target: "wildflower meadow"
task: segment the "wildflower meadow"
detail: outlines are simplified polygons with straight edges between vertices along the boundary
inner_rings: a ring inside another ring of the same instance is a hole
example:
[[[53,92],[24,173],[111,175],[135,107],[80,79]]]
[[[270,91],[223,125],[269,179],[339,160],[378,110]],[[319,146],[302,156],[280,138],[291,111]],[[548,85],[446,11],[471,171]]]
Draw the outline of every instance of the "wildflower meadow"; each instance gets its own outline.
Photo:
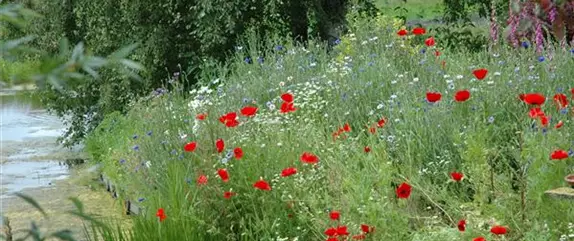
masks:
[[[185,90],[186,72],[182,70],[170,76],[163,88],[156,89],[145,98],[132,100],[128,114],[112,113],[87,137],[86,148],[96,162],[101,163],[102,171],[117,184],[121,195],[136,201],[145,211],[128,225],[111,221],[112,229],[94,228],[93,240],[267,240],[271,241],[414,240],[418,241],[455,240],[574,240],[574,200],[552,198],[543,194],[547,190],[566,186],[565,177],[574,171],[574,49],[548,43],[542,52],[530,47],[526,40],[516,48],[502,44],[493,44],[476,53],[438,48],[441,40],[425,27],[405,27],[403,21],[382,15],[372,18],[349,18],[349,31],[331,47],[311,41],[305,46],[283,38],[269,38],[264,42],[246,40],[235,48],[230,65],[218,65],[201,79],[196,89]]]

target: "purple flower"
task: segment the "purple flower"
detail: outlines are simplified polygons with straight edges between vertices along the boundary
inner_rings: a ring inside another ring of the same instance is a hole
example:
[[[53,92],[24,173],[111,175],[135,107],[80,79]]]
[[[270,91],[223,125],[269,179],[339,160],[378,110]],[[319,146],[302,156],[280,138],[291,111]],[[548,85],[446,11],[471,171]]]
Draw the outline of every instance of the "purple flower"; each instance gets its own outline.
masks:
[[[122,164],[123,164],[127,161],[124,159],[122,159],[119,161],[121,165]]]
[[[132,149],[136,151],[139,151],[139,147],[140,146],[136,145],[135,146],[134,145]]]
[[[540,56],[539,58],[538,56],[538,61],[540,62],[544,62],[545,61],[545,57],[544,56]]]
[[[276,45],[278,46],[275,46],[275,50],[280,51],[284,50],[284,47],[280,45]]]

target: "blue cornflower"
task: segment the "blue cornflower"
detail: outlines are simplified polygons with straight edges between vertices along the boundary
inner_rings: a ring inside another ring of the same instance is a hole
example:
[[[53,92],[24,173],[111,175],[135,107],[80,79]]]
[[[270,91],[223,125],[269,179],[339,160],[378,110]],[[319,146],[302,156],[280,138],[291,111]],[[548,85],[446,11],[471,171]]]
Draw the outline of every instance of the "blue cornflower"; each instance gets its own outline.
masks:
[[[138,138],[138,135],[132,135],[134,136],[131,138],[136,139]]]
[[[523,48],[527,49],[528,47],[529,49],[529,43],[527,41],[523,41],[521,44]]]
[[[152,136],[153,132],[154,131],[149,131],[146,133],[148,136]]]
[[[119,161],[121,165],[122,164],[123,164],[127,161],[124,159],[122,159]]]
[[[574,48],[569,51],[573,54],[574,54]]]
[[[280,51],[281,51],[285,48],[284,47],[280,45],[276,45],[278,46],[275,46],[275,50]]]
[[[544,56],[540,56],[539,58],[538,56],[538,61],[540,62],[544,62],[545,61],[545,57]]]
[[[136,145],[135,146],[134,145],[132,149],[136,151],[139,151],[139,147],[140,146]]]
[[[243,60],[248,64],[252,64],[252,59],[249,57],[247,57]]]
[[[574,156],[574,149],[570,148],[572,149],[569,149],[568,155],[570,156]]]
[[[422,48],[420,51],[421,54],[425,54],[426,52],[426,48]]]
[[[177,155],[177,150],[173,149],[170,153],[170,154],[175,155]]]
[[[495,120],[494,116],[490,116],[488,119],[489,124],[490,123],[493,123]]]
[[[338,37],[334,42],[335,45],[337,45],[341,44],[341,41]]]
[[[562,108],[560,111],[561,114],[568,114],[568,109],[566,108]]]
[[[138,202],[143,202],[145,199],[146,198],[138,198]]]
[[[258,56],[257,61],[259,64],[263,64],[264,60],[264,58],[263,57],[259,57]]]

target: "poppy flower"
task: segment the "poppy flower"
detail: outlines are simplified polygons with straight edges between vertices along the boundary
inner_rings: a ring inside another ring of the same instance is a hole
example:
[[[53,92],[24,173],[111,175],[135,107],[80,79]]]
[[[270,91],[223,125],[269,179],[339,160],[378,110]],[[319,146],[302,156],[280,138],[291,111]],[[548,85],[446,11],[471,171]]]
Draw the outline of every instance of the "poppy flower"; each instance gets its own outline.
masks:
[[[554,95],[553,99],[555,104],[556,104],[558,109],[562,109],[563,108],[568,107],[568,99],[566,95],[561,93]]]
[[[297,169],[293,167],[289,167],[284,169],[283,169],[281,173],[281,176],[284,177],[288,177],[297,173]]]
[[[474,238],[473,241],[486,241],[486,239],[485,238],[480,236],[481,237]]]
[[[196,181],[198,185],[203,185],[207,184],[208,180],[207,176],[204,175],[200,175]]]
[[[364,152],[367,153],[368,153],[372,150],[371,149],[369,146],[365,146],[364,148]]]
[[[329,215],[331,220],[339,220],[340,218],[340,212],[338,211],[331,211]]]
[[[408,33],[408,31],[404,29],[402,29],[398,31],[397,34],[397,35],[402,37],[407,35]]]
[[[197,143],[195,142],[190,142],[184,145],[184,151],[187,152],[194,152],[197,146]]]
[[[303,162],[309,164],[314,164],[318,163],[319,160],[318,157],[313,154],[308,152],[305,152],[301,155],[300,160]]]
[[[347,123],[345,123],[343,127],[343,131],[348,132],[352,131],[351,130],[351,128],[349,124]]]
[[[437,58],[438,57],[441,55],[441,52],[437,50],[434,52],[434,54]],[[440,63],[443,64],[445,63]]]
[[[556,129],[558,129],[562,127],[564,123],[561,119],[554,127]]]
[[[224,197],[225,199],[229,199],[236,194],[236,193],[228,191],[224,192]]]
[[[256,115],[258,108],[256,107],[250,106],[246,106],[240,110],[240,113],[244,116],[251,117]]]
[[[545,115],[545,114],[541,109],[540,107],[533,107],[535,108],[531,108],[529,112],[529,116],[534,119]]]
[[[426,29],[421,27],[417,27],[412,30],[412,34],[417,35],[422,35],[426,33]]]
[[[567,152],[563,150],[560,149],[553,151],[551,155],[551,159],[554,160],[560,160],[568,158],[568,152]]]
[[[381,118],[377,123],[377,127],[381,128],[384,127],[385,123],[386,123],[386,119],[385,118]]]
[[[347,226],[340,226],[338,227],[337,228],[337,235],[340,236],[345,236],[349,235]]]
[[[484,68],[480,68],[480,69],[473,70],[473,75],[477,78],[475,79],[481,80],[485,78],[488,73],[488,70]]]
[[[196,119],[201,120],[205,120],[207,116],[207,114],[203,113],[198,114],[196,115]]]
[[[457,225],[458,230],[462,232],[464,232],[466,228],[466,220],[463,219],[459,221]]]
[[[235,159],[239,160],[240,159],[242,158],[244,154],[242,148],[238,147],[236,147],[233,151]]]
[[[526,93],[528,94],[523,94],[520,96],[523,101],[528,104],[532,105],[536,105],[540,106],[540,105],[544,104],[544,103],[546,99],[544,95],[537,93]]]
[[[434,46],[435,44],[435,40],[433,36],[430,37],[425,40],[425,45],[429,47]]]
[[[503,226],[495,225],[497,226],[493,226],[490,231],[492,231],[490,232],[496,235],[503,235],[507,233],[507,228]]]
[[[230,112],[224,115],[219,118],[219,121],[224,124],[228,127],[235,127],[240,124],[239,123],[237,120],[237,113],[233,112]]]
[[[165,213],[163,208],[159,208],[156,213],[156,215],[159,219],[160,222],[164,221],[167,217]]]
[[[270,184],[263,180],[258,180],[253,186],[258,189],[261,190],[269,191],[272,190]]]
[[[428,102],[433,103],[434,103],[441,100],[442,95],[438,92],[427,92],[426,94],[426,98]]]
[[[221,139],[217,139],[215,144],[216,146],[217,152],[220,153],[224,150],[225,145],[223,140]]]
[[[453,180],[457,182],[461,181],[463,179],[464,175],[462,173],[458,172],[453,172],[450,174],[452,179]]]
[[[228,182],[229,180],[229,175],[226,169],[220,169],[216,172],[218,172],[218,174],[222,180],[224,182]]]
[[[370,233],[374,231],[374,227],[364,224],[361,224],[361,228],[362,232],[366,233]]]
[[[369,127],[369,131],[370,133],[375,134],[377,131],[378,130],[374,127]]]
[[[366,239],[366,235],[364,234],[360,234],[352,236],[352,239],[355,240],[364,240]]]
[[[326,229],[324,233],[326,233],[324,234],[330,237],[333,237],[337,235],[337,229],[333,227],[329,227],[331,228]],[[335,240],[339,241],[336,239],[335,239]]]
[[[403,182],[396,190],[396,196],[397,194],[398,198],[405,199],[409,198],[410,194],[411,194],[412,188],[408,183]]]
[[[466,90],[461,90],[455,93],[455,101],[459,102],[463,102],[469,99],[470,97],[470,91]]]
[[[294,96],[290,93],[285,93],[281,95],[281,98],[284,102],[291,103],[294,101]]]
[[[543,116],[540,116],[540,120],[541,124],[543,127],[547,127],[549,122],[549,117],[545,115],[541,115]]]
[[[297,110],[292,102],[283,102],[280,108],[280,112],[282,113],[286,113],[293,112]]]

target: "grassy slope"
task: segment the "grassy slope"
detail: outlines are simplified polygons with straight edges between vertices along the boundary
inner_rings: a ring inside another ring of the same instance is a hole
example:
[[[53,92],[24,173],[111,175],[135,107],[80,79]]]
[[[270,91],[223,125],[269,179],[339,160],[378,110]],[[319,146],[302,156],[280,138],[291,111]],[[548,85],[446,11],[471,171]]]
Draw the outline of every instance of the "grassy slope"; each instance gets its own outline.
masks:
[[[570,94],[573,56],[569,53],[556,53],[552,61],[538,62],[533,52],[506,50],[473,54],[443,52],[438,61],[430,50],[421,55],[410,39],[404,48],[395,34],[397,27],[383,21],[376,23],[356,23],[353,35],[345,37],[332,59],[321,49],[312,46],[306,50],[285,44],[286,51],[274,53],[272,45],[262,48],[267,60],[263,65],[243,63],[243,57],[261,52],[245,48],[237,54],[232,75],[205,80],[204,87],[187,98],[177,93],[166,94],[136,105],[128,116],[110,116],[90,138],[86,146],[104,165],[105,172],[120,182],[132,199],[145,198],[142,202],[150,215],[135,219],[133,239],[138,240],[296,240],[325,240],[324,230],[335,225],[347,225],[351,234],[359,234],[362,223],[376,227],[375,232],[366,236],[371,240],[469,240],[478,236],[496,240],[489,230],[495,223],[511,229],[505,240],[556,240],[560,235],[574,232],[568,229],[568,222],[574,222],[574,208],[570,202],[550,199],[543,196],[543,190],[563,185],[563,176],[573,171],[572,160],[549,161],[550,152],[558,148],[567,150],[573,146],[573,109],[562,115],[549,99],[542,109],[552,117],[551,126],[561,120],[566,123],[561,129],[544,131],[540,124],[527,116],[529,108],[516,97],[521,93],[539,92],[551,97],[558,91]],[[256,117],[239,117],[240,126],[227,129],[218,119],[222,115],[248,105],[259,107]],[[296,111],[288,114],[277,113],[281,103],[280,94],[294,92]],[[402,182],[409,183],[414,188],[409,199],[396,199],[395,186]],[[454,91],[469,89],[472,95],[469,101],[462,103],[453,102]],[[439,103],[429,104],[424,100],[426,91],[440,91],[444,97]],[[301,163],[300,155],[310,151],[320,158],[317,166]],[[472,69],[487,68],[490,74],[481,82],[473,78]],[[347,122],[352,130],[334,141],[332,134]],[[260,179],[268,181],[273,189],[265,192],[252,187]],[[279,175],[286,167],[296,167],[299,173],[286,179]],[[157,208],[164,208],[168,218],[160,223],[154,215]],[[339,210],[342,216],[340,222],[329,221],[329,210]],[[452,171],[463,172],[465,179],[458,183],[449,179]],[[224,168],[229,172],[230,182],[222,182],[216,170]],[[373,134],[368,129],[383,117],[388,121]],[[213,145],[219,137],[225,141],[225,150],[219,154]],[[194,152],[184,152],[183,146],[193,140],[199,145]],[[234,147],[242,147],[244,155],[239,161],[232,157]],[[467,219],[466,232],[459,232],[455,226],[460,219]],[[197,185],[196,180],[202,175],[209,177],[207,185]],[[194,117],[200,113],[207,113],[207,120],[200,121]],[[222,197],[227,190],[236,194],[229,199]],[[441,68],[440,61],[445,61],[446,69]],[[516,171],[527,166],[526,172]]]

